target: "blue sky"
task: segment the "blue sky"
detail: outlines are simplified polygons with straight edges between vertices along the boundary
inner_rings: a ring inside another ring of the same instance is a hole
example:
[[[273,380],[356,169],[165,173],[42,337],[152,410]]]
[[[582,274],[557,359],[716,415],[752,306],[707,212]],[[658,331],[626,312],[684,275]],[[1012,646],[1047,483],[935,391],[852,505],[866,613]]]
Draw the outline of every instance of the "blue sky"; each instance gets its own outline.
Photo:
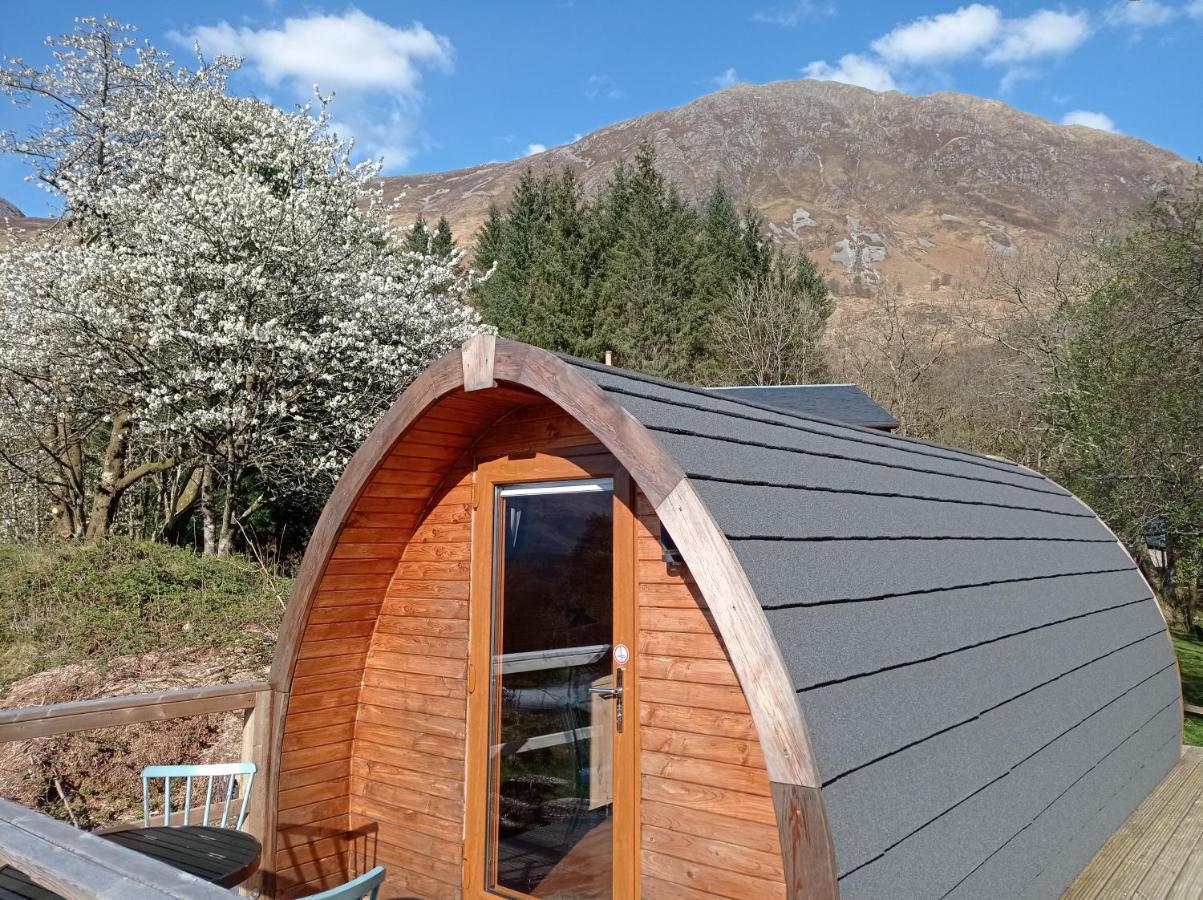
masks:
[[[354,135],[366,154],[382,155],[391,173],[437,170],[517,157],[631,116],[678,105],[736,81],[760,82],[815,76],[916,93],[954,90],[997,99],[1050,119],[1112,128],[1197,159],[1203,152],[1203,0],[1101,0],[1095,3],[1023,2],[964,3],[785,0],[778,2],[498,2],[256,2],[165,3],[160,0],[43,0],[7,6],[0,55],[39,64],[47,59],[43,38],[70,29],[76,16],[108,16],[139,25],[142,36],[186,60],[196,39],[209,51],[231,51],[248,60],[234,87],[287,107],[306,100],[314,83],[336,92],[334,114],[341,130]],[[27,171],[18,160],[0,158],[0,193],[33,215],[50,211],[45,195],[22,180]],[[0,129],[28,128],[31,115],[0,98]]]

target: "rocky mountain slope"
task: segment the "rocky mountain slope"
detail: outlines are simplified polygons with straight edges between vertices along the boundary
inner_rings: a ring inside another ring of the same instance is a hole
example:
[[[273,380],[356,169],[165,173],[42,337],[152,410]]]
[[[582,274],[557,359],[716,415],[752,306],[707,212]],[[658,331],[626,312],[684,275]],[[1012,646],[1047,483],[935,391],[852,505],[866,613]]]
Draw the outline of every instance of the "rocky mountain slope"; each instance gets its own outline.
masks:
[[[31,239],[39,232],[53,225],[56,220],[48,218],[32,217],[25,216],[16,205],[0,196],[0,249],[14,241],[20,242]]]
[[[503,205],[525,168],[574,166],[588,189],[602,182],[616,161],[630,156],[641,141],[654,142],[661,168],[696,197],[705,194],[719,177],[740,200],[754,204],[766,217],[771,238],[780,244],[804,246],[838,283],[875,282],[886,278],[908,290],[937,290],[979,266],[991,253],[1014,254],[1026,243],[1125,212],[1141,202],[1157,186],[1188,171],[1190,164],[1168,151],[1133,138],[1075,126],[1058,125],[991,100],[951,93],[920,96],[877,92],[838,83],[803,80],[759,85],[739,85],[674,109],[648,114],[601,129],[572,143],[527,158],[455,171],[385,178],[388,196],[403,195],[397,220],[409,223],[420,213],[431,219],[445,214],[462,242],[468,243],[494,201]]]

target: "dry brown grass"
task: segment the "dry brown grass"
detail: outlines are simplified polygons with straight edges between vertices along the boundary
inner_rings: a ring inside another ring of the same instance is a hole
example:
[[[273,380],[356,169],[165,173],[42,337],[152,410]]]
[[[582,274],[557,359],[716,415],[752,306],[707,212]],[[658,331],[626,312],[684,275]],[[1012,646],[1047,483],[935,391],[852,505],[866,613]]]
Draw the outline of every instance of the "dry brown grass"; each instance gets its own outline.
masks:
[[[80,827],[91,829],[141,818],[141,768],[151,764],[227,762],[241,759],[242,713],[225,713],[0,744],[0,795],[68,822],[74,817]],[[75,663],[36,674],[13,684],[0,704],[10,708],[234,682],[263,677],[266,668],[223,652],[196,650],[183,657],[154,653],[115,658],[105,664]]]

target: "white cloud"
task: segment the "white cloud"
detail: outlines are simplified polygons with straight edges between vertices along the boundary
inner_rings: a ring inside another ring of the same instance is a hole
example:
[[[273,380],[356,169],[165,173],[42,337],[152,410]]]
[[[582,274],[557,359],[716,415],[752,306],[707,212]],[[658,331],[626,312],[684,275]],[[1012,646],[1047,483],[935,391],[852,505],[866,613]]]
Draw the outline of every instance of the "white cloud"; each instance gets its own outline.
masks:
[[[1017,85],[1025,81],[1035,81],[1041,76],[1039,70],[1028,66],[1013,65],[1008,67],[1000,80],[998,90],[1001,95],[1009,95]]]
[[[265,84],[274,88],[284,85],[292,89],[298,100],[308,99],[314,86],[337,95],[331,110],[338,122],[334,131],[345,137],[354,137],[360,149],[373,156],[384,156],[388,168],[403,166],[411,155],[416,138],[423,69],[450,70],[455,55],[450,41],[417,23],[401,29],[350,7],[343,14],[288,17],[278,27],[236,27],[224,21],[212,26],[198,26],[185,34],[171,34],[180,43],[197,44],[208,54],[226,54],[245,58],[249,69]]]
[[[1112,119],[1108,116],[1102,113],[1084,110],[1075,110],[1065,114],[1062,119],[1062,124],[1069,125],[1077,125],[1112,133],[1119,133]]]
[[[833,66],[824,60],[811,62],[802,71],[807,79],[834,81],[860,86],[877,91],[894,90],[896,86],[889,69],[880,62],[859,54],[847,54],[839,58],[838,65]]]
[[[1086,13],[1041,9],[1023,18],[1006,18],[995,5],[976,2],[950,12],[921,17],[902,24],[871,42],[870,52],[844,54],[835,66],[823,60],[810,62],[803,70],[805,77],[841,81],[880,90],[895,89],[897,82],[926,68],[926,79],[947,82],[950,77],[934,67],[971,59],[981,63],[1007,66],[998,89],[1005,94],[1021,81],[1040,77],[1037,63],[1068,54],[1089,38],[1092,24]],[[1203,19],[1203,0],[1190,0],[1198,8]],[[1158,4],[1163,0],[1147,0]]]
[[[592,75],[587,79],[585,91],[586,97],[591,100],[601,97],[607,99],[615,100],[622,99],[625,95],[622,89],[618,87],[609,75]]]
[[[547,149],[546,145],[539,143],[529,143],[525,155],[528,156],[545,152]]]
[[[1184,9],[1187,16],[1197,20],[1203,21],[1203,0],[1192,0]]]
[[[813,0],[800,0],[792,5],[767,8],[755,11],[752,15],[752,20],[764,24],[776,25],[786,27],[795,27],[805,20],[824,18],[834,15],[835,11],[834,5],[830,3],[818,3]]]
[[[1157,0],[1119,0],[1105,11],[1104,19],[1108,25],[1121,28],[1145,29],[1165,25],[1175,20],[1186,9],[1170,6]]]
[[[416,22],[408,28],[397,28],[351,7],[341,15],[313,15],[302,18],[287,18],[280,28],[235,28],[225,21],[213,26],[199,26],[188,35],[206,51],[245,57],[269,85],[286,80],[296,80],[307,86],[316,82],[323,88],[378,88],[408,94],[416,93],[420,80],[419,65],[450,66],[454,55],[450,42]]]
[[[1051,10],[1039,10],[1030,16],[1020,19],[1004,20],[1002,38],[986,56],[987,62],[1008,63],[1019,63],[1067,54],[1082,44],[1089,36],[1090,28],[1087,16],[1082,13],[1069,13]]]
[[[935,64],[959,59],[992,43],[1000,31],[1003,20],[997,8],[976,3],[951,12],[918,19],[906,25],[901,25],[872,43],[872,49],[889,62],[897,64]]]
[[[741,82],[741,80],[738,75],[736,69],[732,67],[729,67],[718,75],[706,80],[720,91]]]

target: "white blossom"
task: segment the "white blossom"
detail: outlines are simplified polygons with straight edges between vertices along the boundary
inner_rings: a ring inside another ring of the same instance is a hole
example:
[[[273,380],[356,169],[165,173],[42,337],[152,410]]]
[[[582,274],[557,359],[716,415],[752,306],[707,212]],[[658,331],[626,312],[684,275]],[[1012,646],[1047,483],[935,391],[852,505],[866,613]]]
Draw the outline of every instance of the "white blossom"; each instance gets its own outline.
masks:
[[[97,54],[114,52],[117,25],[79,30],[52,73],[16,72],[28,82],[55,77],[60,89],[91,105],[71,116],[60,110],[38,139],[7,142],[7,149],[39,154],[38,177],[64,198],[65,220],[45,241],[0,252],[0,436],[11,449],[43,430],[66,408],[79,429],[93,427],[118,411],[133,417],[138,447],[170,448],[178,457],[215,459],[233,494],[245,474],[253,472],[277,489],[325,489],[388,403],[431,360],[482,328],[464,297],[470,283],[457,258],[442,260],[403,251],[387,225],[376,163],[351,164],[350,146],[331,135],[323,103],[290,112],[225,91],[233,60],[202,61],[195,71],[176,67],[155,51],[143,48],[129,64],[117,97],[97,98],[91,79]],[[134,49],[129,40],[116,49],[128,56]]]

